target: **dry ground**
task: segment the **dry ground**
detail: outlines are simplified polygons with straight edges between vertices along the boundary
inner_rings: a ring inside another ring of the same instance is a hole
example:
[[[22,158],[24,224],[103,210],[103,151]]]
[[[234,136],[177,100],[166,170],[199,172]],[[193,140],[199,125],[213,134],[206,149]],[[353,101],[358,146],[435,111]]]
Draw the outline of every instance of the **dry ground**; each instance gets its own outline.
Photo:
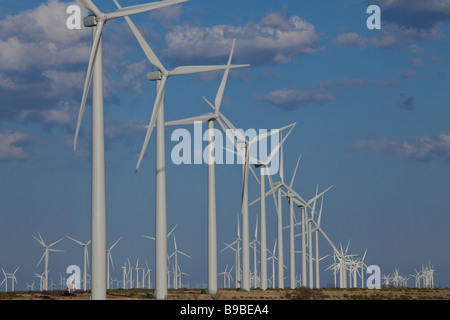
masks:
[[[378,290],[360,289],[336,289],[328,288],[318,289],[298,288],[294,290],[288,289],[269,289],[264,291],[257,289],[248,292],[231,289],[219,289],[218,293],[214,295],[206,293],[204,289],[191,289],[169,290],[169,296],[168,300],[276,300],[450,300],[450,289],[382,289]],[[0,299],[11,300],[89,300],[90,296],[90,292],[78,292],[73,295],[69,295],[61,290],[41,292],[28,292],[0,293]],[[154,290],[138,289],[125,290],[119,289],[117,290],[108,290],[107,300],[154,300]]]

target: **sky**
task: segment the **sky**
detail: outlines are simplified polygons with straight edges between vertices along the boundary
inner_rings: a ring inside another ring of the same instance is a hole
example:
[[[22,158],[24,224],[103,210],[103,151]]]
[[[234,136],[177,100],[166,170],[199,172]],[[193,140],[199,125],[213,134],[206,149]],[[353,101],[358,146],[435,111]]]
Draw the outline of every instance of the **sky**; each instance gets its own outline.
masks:
[[[333,242],[362,257],[367,248],[365,263],[379,265],[385,276],[398,268],[400,274],[408,276],[429,262],[435,268],[435,286],[450,287],[450,197],[450,126],[450,62],[448,58],[450,30],[450,1],[387,0],[247,1],[193,0],[131,17],[166,68],[200,64],[226,64],[232,43],[236,39],[233,63],[251,66],[230,71],[221,110],[238,129],[276,129],[295,122],[296,126],[284,143],[284,179],[289,183],[300,155],[301,159],[293,187],[305,200],[313,197],[317,186],[321,190],[333,186],[324,196],[321,226]],[[11,273],[18,267],[16,288],[23,290],[44,271],[43,263],[37,265],[44,248],[32,237],[39,233],[47,244],[65,238],[53,247],[65,252],[50,252],[49,278],[56,284],[69,265],[83,265],[83,248],[65,236],[85,242],[90,240],[91,106],[89,97],[81,127],[77,150],[73,152],[73,141],[91,45],[91,31],[86,28],[68,30],[66,9],[75,2],[57,0],[37,1],[0,1],[0,267]],[[107,246],[121,238],[112,251],[114,266],[110,273],[113,278],[121,279],[124,261],[149,265],[154,285],[155,250],[153,241],[142,236],[155,234],[155,137],[153,133],[139,172],[135,170],[155,97],[155,84],[146,80],[146,73],[157,70],[147,59],[123,18],[109,21],[103,30],[107,225]],[[178,142],[170,139],[176,127],[166,127],[168,231],[174,227],[178,248],[193,258],[179,257],[183,283],[203,287],[207,285],[207,164],[173,164],[171,152]],[[237,216],[240,210],[241,166],[236,163],[216,165],[218,272],[234,265],[234,252],[221,250],[237,236]],[[168,78],[165,99],[165,121],[203,114],[211,110],[202,97],[214,100],[222,75],[222,71]],[[272,248],[276,238],[276,214],[271,197],[267,201],[268,247]],[[371,15],[365,11],[372,4],[381,8],[381,29],[368,29],[366,22]],[[333,272],[324,270],[334,262],[328,257],[321,261],[321,286],[333,284]],[[253,240],[259,205],[250,206],[250,240]],[[249,175],[249,201],[259,197],[259,184]],[[113,1],[97,0],[96,4],[104,13],[116,10]],[[322,236],[319,241],[321,256],[332,255],[331,248]],[[288,231],[284,229],[284,263],[288,266]],[[288,226],[288,202],[283,200],[283,224]],[[144,2],[121,0],[122,7]],[[168,241],[169,255],[173,252],[173,236]],[[289,272],[285,271],[285,285],[289,285]]]

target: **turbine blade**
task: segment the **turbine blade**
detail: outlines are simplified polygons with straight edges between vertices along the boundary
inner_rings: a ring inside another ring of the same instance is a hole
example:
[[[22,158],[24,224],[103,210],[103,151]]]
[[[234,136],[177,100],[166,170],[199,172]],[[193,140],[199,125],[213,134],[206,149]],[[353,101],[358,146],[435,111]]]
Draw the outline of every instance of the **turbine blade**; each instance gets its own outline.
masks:
[[[158,90],[153,109],[149,124],[144,142],[139,158],[136,168],[136,172],[138,171],[149,141],[152,131],[157,119],[158,111],[161,105],[161,101],[164,94],[167,77],[163,76]]]
[[[319,211],[318,219],[317,223],[320,227],[321,216],[322,214],[323,202],[323,196],[321,199],[321,205]]]
[[[326,193],[329,190],[334,186],[331,186],[329,187],[325,190],[319,194],[315,196],[311,199],[309,200],[307,204],[308,204],[308,206],[319,197]]]
[[[301,158],[301,155],[300,155],[297,162],[293,175],[291,179],[291,181],[289,187],[292,188],[293,184],[296,174],[299,162]]]
[[[237,129],[236,128],[220,111],[219,114],[219,115],[231,130],[228,131],[232,131],[233,134],[241,140],[243,141],[247,141],[244,135]]]
[[[59,242],[63,240],[65,238],[62,238],[58,240],[49,245],[48,248],[52,247],[54,245]]]
[[[178,224],[174,226],[171,231],[167,234],[167,238],[171,235],[173,231],[177,228]]]
[[[110,248],[109,250],[111,251],[116,244],[121,240],[121,236]]]
[[[291,129],[288,134],[292,131],[293,127],[295,127],[296,123],[292,123],[292,124],[285,126],[276,130],[273,130],[267,131],[253,138],[249,143],[250,144],[252,144],[261,140],[265,139],[269,137],[274,133],[278,133],[279,132],[281,136],[281,133],[282,131],[288,128],[292,128]]]
[[[184,253],[184,252],[179,251],[177,252],[189,258],[194,259],[192,257]]]
[[[77,243],[81,245],[83,245],[85,244],[80,241],[75,239],[68,236],[65,236],[68,238]]]
[[[135,25],[132,21],[128,16],[125,16],[125,19],[139,43],[145,54],[150,62],[154,65],[162,72],[167,72],[167,71],[156,55]],[[118,8],[121,9],[123,8],[120,5],[117,1],[118,0],[113,0]]]
[[[283,129],[286,128],[290,126],[292,126],[288,133],[284,136],[284,138],[282,137],[281,141],[277,145],[271,152],[266,162],[266,164],[270,163],[270,162],[275,155],[282,146],[284,142],[290,134],[294,127],[295,127],[296,123],[294,123],[281,129],[278,129],[278,132],[280,132],[280,137],[281,135],[281,130],[285,130]],[[269,137],[271,135],[270,133]],[[281,158],[281,155],[280,156]]]
[[[236,68],[246,67],[250,65],[246,64],[242,64],[244,65],[211,65],[189,66],[183,66],[177,67],[169,72],[170,75],[183,75],[199,73],[213,71],[222,70],[227,69],[225,70]]]
[[[84,7],[92,12],[97,16],[102,16],[103,14],[91,0],[77,0],[77,2],[81,4]]]
[[[184,2],[188,1],[190,0],[165,0],[167,1],[162,1],[145,4],[143,4],[132,6],[122,8],[115,11],[111,13],[105,14],[105,16],[107,20],[126,16],[144,12],[156,9],[167,6]]]
[[[57,252],[65,252],[65,250],[55,249],[48,249],[48,251]]]
[[[98,49],[104,24],[103,20],[98,22],[94,36],[93,41],[88,67],[87,73],[84,86],[83,93],[77,124],[74,141],[74,151],[76,150],[77,140],[80,127],[85,107],[86,101],[90,86],[92,77],[93,70],[93,66]]]
[[[224,91],[228,76],[229,72],[229,68],[226,68],[225,71],[217,93],[216,96],[215,100],[216,114],[217,116],[219,111],[223,97]],[[231,61],[235,45],[236,38],[233,41],[232,47],[227,65],[229,67],[231,64]]]
[[[284,164],[283,151],[283,147],[281,144],[280,157],[279,174],[282,183],[283,182],[284,184]],[[282,134],[280,131],[280,136],[281,138]]]
[[[33,236],[32,237],[43,246],[45,247],[45,246],[44,242],[40,240]]]
[[[165,123],[166,126],[175,125],[179,125],[192,124],[195,122],[199,122],[197,121],[204,122],[210,120],[214,118],[214,114],[210,113],[208,114],[206,114],[198,116],[188,118],[177,120],[166,122]]]
[[[37,267],[40,263],[44,257],[46,252],[44,250],[44,252],[36,266]]]

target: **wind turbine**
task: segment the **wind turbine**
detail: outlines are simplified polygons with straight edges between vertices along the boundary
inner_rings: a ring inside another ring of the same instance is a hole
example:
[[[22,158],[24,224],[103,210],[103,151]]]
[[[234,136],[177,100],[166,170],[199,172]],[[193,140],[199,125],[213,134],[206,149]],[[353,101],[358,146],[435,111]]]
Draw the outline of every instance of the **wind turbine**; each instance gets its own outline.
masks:
[[[77,0],[81,5],[94,13],[84,19],[84,27],[93,27],[93,40],[80,108],[74,140],[74,151],[76,150],[77,140],[84,111],[89,88],[92,80],[92,160],[91,201],[91,238],[92,242],[91,257],[92,265],[91,269],[92,277],[91,299],[95,300],[106,300],[106,272],[106,216],[105,181],[105,159],[104,136],[103,93],[102,38],[102,33],[105,23],[109,20],[148,11],[167,6],[187,1],[189,0],[170,0],[138,5],[122,8],[110,13],[104,13],[90,0]]]
[[[174,256],[175,262],[174,261],[175,271],[174,269],[175,275],[177,275],[178,261],[178,253],[183,255],[187,257],[192,259],[192,257],[183,252],[179,250],[178,250],[176,242],[175,234],[173,235],[174,245],[174,252],[167,258],[169,259]],[[178,289],[178,281],[175,281],[174,284],[174,289]],[[176,280],[179,277],[175,276],[174,276]]]
[[[20,267],[21,266],[17,267],[13,273],[6,273],[2,267],[2,271],[5,277],[3,281],[0,283],[0,287],[4,282],[5,284],[5,292],[8,292],[8,287],[7,282],[8,284],[8,279],[11,279],[12,289],[13,292],[14,290],[14,283],[17,283],[17,278],[16,280],[15,274]]]
[[[44,275],[45,273],[45,272],[41,274],[38,274],[34,273],[35,277],[38,277],[40,280],[40,291],[43,291],[44,289],[45,275]]]
[[[50,248],[54,245],[64,239],[65,238],[62,238],[58,240],[47,246],[38,231],[38,233],[39,239],[33,236],[34,239],[41,244],[44,248],[44,252],[41,258],[36,266],[37,267],[45,256],[45,273],[44,286],[43,290],[47,291],[48,289],[48,263],[49,253],[50,251],[57,252],[64,252],[64,250],[52,249]]]
[[[112,258],[111,251],[118,242],[120,241],[121,237],[107,250],[106,249],[107,269],[107,289],[111,288],[110,287],[109,282],[110,277],[109,266],[109,262],[111,262],[113,269],[114,267],[113,260]]]
[[[253,284],[253,288],[256,288],[257,286],[257,245],[260,244],[260,241],[258,241],[258,216],[256,216],[256,223],[255,228],[254,239],[251,243],[250,241],[250,246],[252,246],[253,250],[254,258],[253,267],[254,265],[254,270],[253,275],[254,279]]]
[[[267,260],[272,260],[272,288],[275,288],[275,259],[277,259],[276,255],[276,251],[277,239],[275,241],[274,247],[272,252],[271,253],[268,249],[266,250],[270,253],[270,257],[267,258]]]
[[[236,290],[241,284],[241,280],[240,273],[241,269],[240,264],[240,249],[241,251],[240,245],[241,241],[240,230],[239,215],[238,213],[237,220],[237,237],[235,241],[234,240],[231,244],[223,243],[227,246],[225,248],[220,251],[222,252],[226,250],[226,249],[230,249],[234,251],[235,253],[235,284]],[[236,248],[231,247],[235,244],[236,244]]]
[[[75,239],[68,236],[66,236],[66,237],[79,244],[82,246],[83,246],[84,254],[84,266],[83,285],[83,290],[86,291],[87,289],[87,270],[89,262],[88,263],[89,259],[88,246],[91,242],[91,240],[90,239],[87,243],[83,243],[80,241]]]
[[[213,106],[207,99],[203,97],[208,104],[215,110],[213,113],[209,113],[189,118],[167,122],[164,125],[168,125],[193,124],[208,121],[208,139],[209,143],[208,150],[208,219],[208,288],[210,294],[217,294],[217,242],[216,209],[216,197],[215,174],[215,150],[214,143],[215,139],[214,132],[214,123],[216,120],[221,127],[226,133],[226,127],[219,116],[219,112],[221,105],[230,67],[235,44],[235,40],[234,40],[227,65],[218,90],[216,96],[215,101]],[[247,65],[242,65],[242,67],[249,66]]]

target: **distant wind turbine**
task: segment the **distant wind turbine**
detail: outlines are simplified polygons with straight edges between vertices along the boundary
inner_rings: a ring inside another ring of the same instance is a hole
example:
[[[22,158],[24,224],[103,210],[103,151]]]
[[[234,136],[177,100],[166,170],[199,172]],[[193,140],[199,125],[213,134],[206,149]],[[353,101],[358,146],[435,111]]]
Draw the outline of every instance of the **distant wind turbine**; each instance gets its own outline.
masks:
[[[112,258],[111,251],[118,242],[120,241],[121,237],[106,251],[107,265],[107,289],[111,288],[110,287],[110,274],[109,267],[109,263],[110,261],[113,268],[114,268],[113,260]]]
[[[38,233],[39,239],[33,236],[34,239],[41,244],[44,248],[44,252],[41,258],[36,266],[36,268],[45,257],[44,264],[45,262],[45,274],[43,290],[47,291],[48,289],[48,271],[49,273],[48,267],[49,253],[50,251],[55,252],[64,252],[64,250],[52,249],[50,248],[53,246],[57,243],[64,239],[65,238],[62,238],[58,240],[47,246],[38,231]]]
[[[79,244],[82,246],[83,246],[84,256],[84,265],[83,284],[83,290],[86,291],[87,289],[87,270],[89,262],[89,259],[88,246],[91,242],[90,239],[87,243],[83,243],[80,241],[75,239],[68,236],[66,236],[66,237]]]

